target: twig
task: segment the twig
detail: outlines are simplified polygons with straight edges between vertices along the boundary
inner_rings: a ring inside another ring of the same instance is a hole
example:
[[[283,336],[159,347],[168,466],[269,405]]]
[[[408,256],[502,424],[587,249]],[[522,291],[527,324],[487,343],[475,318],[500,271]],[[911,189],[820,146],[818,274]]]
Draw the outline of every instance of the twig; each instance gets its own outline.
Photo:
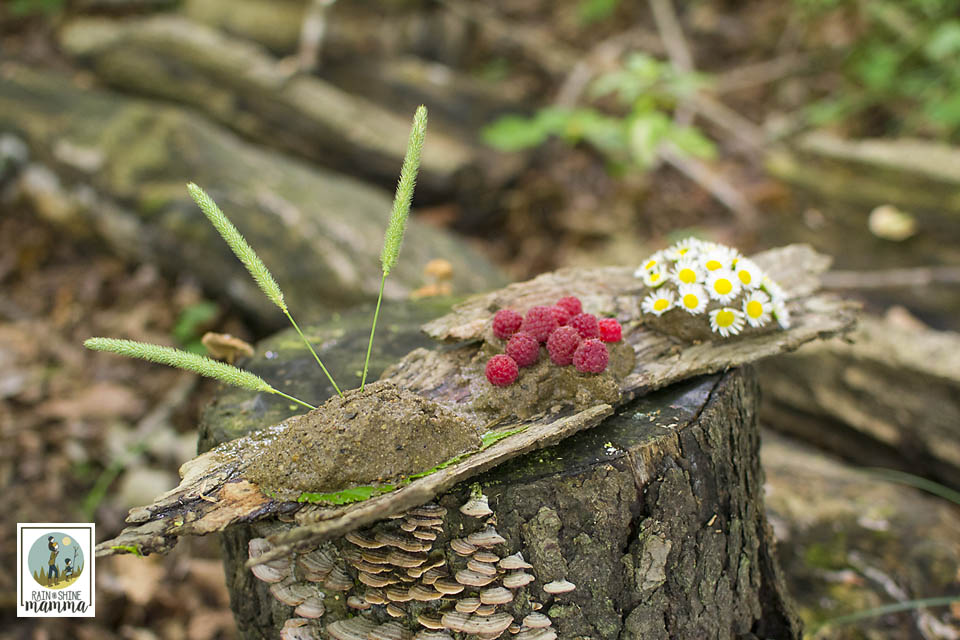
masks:
[[[514,45],[548,73],[555,77],[563,75],[575,66],[583,54],[556,39],[543,29],[530,27],[503,19],[481,3],[467,2],[460,0],[438,0],[453,13],[476,24],[493,36],[501,39]]]
[[[960,267],[946,266],[947,267],[931,266],[927,267],[905,268],[871,271],[837,270],[825,273],[822,277],[823,287],[830,289],[880,289],[925,286],[936,284],[960,284]]]
[[[297,58],[299,70],[307,72],[315,70],[320,65],[320,54],[327,27],[327,13],[330,8],[337,0],[312,0],[306,9],[301,28],[299,47]]]
[[[810,60],[808,56],[795,53],[791,53],[768,60],[735,68],[721,73],[716,76],[711,89],[714,94],[721,94],[754,87],[776,81],[788,76],[801,72],[809,66]]]
[[[760,215],[755,207],[730,183],[704,163],[680,151],[671,142],[661,146],[659,153],[662,159],[705,189],[732,212],[744,226],[750,226],[755,225]]]
[[[683,73],[689,73],[694,71],[693,58],[671,0],[649,0],[651,8],[658,31],[669,58],[674,68]],[[674,116],[674,121],[680,126],[690,126],[697,111],[688,99],[677,105]]]
[[[635,27],[602,40],[589,50],[567,75],[561,85],[554,102],[556,106],[572,107],[576,104],[592,79],[606,66],[611,65],[629,49],[638,48],[649,52],[664,53],[663,44],[659,36],[642,27]]]

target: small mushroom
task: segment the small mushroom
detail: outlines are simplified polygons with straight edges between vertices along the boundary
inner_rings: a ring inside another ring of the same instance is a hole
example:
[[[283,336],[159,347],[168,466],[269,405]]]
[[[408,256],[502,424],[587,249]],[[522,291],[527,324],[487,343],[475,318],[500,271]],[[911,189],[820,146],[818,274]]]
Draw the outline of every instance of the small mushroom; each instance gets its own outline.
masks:
[[[385,589],[385,594],[388,600],[392,602],[407,602],[412,599],[407,588],[396,586],[390,586]]]
[[[490,563],[478,561],[475,557],[471,557],[468,561],[467,565],[468,569],[477,573],[488,576],[495,576],[497,572],[497,569],[495,565]]]
[[[436,612],[428,610],[423,610],[417,614],[417,620],[419,624],[428,629],[433,630],[440,630],[445,628],[440,614]]]
[[[481,518],[493,513],[489,506],[487,495],[480,494],[480,496],[472,497],[463,505],[459,509],[462,514],[472,517]]]
[[[435,503],[426,503],[407,512],[406,516],[438,519],[442,520],[443,516],[447,513],[447,509]]]
[[[422,583],[428,585],[432,585],[439,579],[449,574],[445,568],[433,567],[424,572],[420,578]]]
[[[431,545],[420,540],[393,532],[385,531],[381,531],[376,534],[375,539],[384,546],[394,547],[409,552],[425,552],[430,550]]]
[[[455,576],[458,583],[468,586],[481,587],[488,585],[496,579],[496,575],[487,575],[467,569],[458,571]]]
[[[420,540],[429,541],[435,541],[437,537],[437,533],[433,531],[425,529],[416,529],[412,531],[412,535],[416,538]]]
[[[515,636],[516,640],[557,640],[557,633],[551,628],[528,628],[530,629],[525,629]]]
[[[335,640],[367,640],[368,633],[380,625],[375,622],[371,621],[361,615],[346,619],[334,622],[326,626],[326,630],[329,636]]]
[[[443,594],[427,585],[417,584],[409,588],[409,594],[412,600],[423,602],[428,602],[438,600],[442,598],[444,594]]]
[[[412,640],[412,632],[396,622],[387,622],[370,631],[367,636],[367,640]]]
[[[544,592],[551,594],[560,594],[572,591],[576,588],[576,585],[566,580],[559,580],[547,583],[543,587]]]
[[[281,582],[271,584],[269,589],[274,598],[283,604],[294,607],[300,604],[311,594],[305,590],[296,588],[301,585],[291,576]]]
[[[421,630],[414,636],[413,640],[453,640],[452,636],[447,632],[439,630]]]
[[[353,587],[354,583],[352,579],[345,569],[339,566],[335,566],[324,581],[323,586],[327,589],[334,591],[347,591]]]
[[[551,626],[552,622],[548,616],[538,612],[534,612],[524,617],[522,621],[522,626],[530,628],[545,628]]]
[[[532,568],[532,565],[526,562],[523,558],[522,553],[518,552],[517,553],[507,556],[500,560],[499,563],[500,568],[505,570],[520,569],[527,569]]]
[[[499,535],[494,527],[489,526],[482,531],[473,533],[467,536],[466,541],[476,546],[486,548],[507,542],[503,537]]]
[[[455,538],[450,541],[450,546],[453,551],[459,555],[464,556],[468,556],[475,552],[478,548],[478,546],[462,538]]]
[[[387,556],[388,563],[397,567],[409,568],[412,567],[418,567],[424,564],[428,558],[427,554],[422,552],[413,553],[404,551],[397,549],[393,549]]]
[[[464,590],[464,584],[459,583],[459,582],[448,577],[443,577],[435,581],[433,585],[436,590],[446,595],[458,594]]]
[[[371,588],[366,590],[363,597],[366,602],[372,605],[380,605],[385,604],[388,602],[384,593],[380,588]]]
[[[297,565],[305,579],[311,582],[322,582],[331,571],[335,565],[334,557],[327,551],[323,549],[316,549],[308,553],[297,556]]]
[[[473,554],[472,559],[480,562],[489,563],[497,563],[501,559],[498,555],[487,550],[479,550]]]
[[[211,332],[207,332],[201,337],[201,342],[207,350],[212,358],[225,361],[232,365],[238,357],[252,357],[254,353],[253,347],[248,343],[229,334],[224,334]]]
[[[386,605],[385,610],[388,615],[395,618],[402,618],[406,617],[406,611],[401,604],[393,603],[391,602]]]
[[[346,540],[359,547],[366,549],[374,549],[383,547],[384,543],[380,541],[373,535],[367,532],[355,531],[351,531],[345,535]]]
[[[503,585],[510,589],[516,589],[524,586],[535,580],[535,577],[522,571],[510,571],[503,579]]]
[[[390,564],[389,559],[390,550],[385,548],[380,548],[376,549],[367,549],[361,551],[361,555],[364,561],[376,564]]]
[[[493,587],[482,590],[480,593],[480,601],[484,604],[499,605],[511,602],[514,598],[513,594],[507,589],[503,587]]]
[[[475,611],[475,615],[484,617],[492,615],[496,610],[496,605],[490,604],[483,604]]]
[[[251,568],[252,573],[260,580],[269,583],[279,583],[292,574],[293,570],[293,565],[291,556],[274,560],[269,562],[257,565]],[[248,553],[250,558],[256,558],[274,547],[265,538],[254,538],[249,541],[248,546]]]
[[[473,613],[481,604],[479,597],[465,597],[467,598],[462,598],[455,603],[455,610],[462,613]]]
[[[372,606],[370,602],[362,598],[355,595],[352,595],[347,598],[347,607],[358,610],[367,610]]]
[[[398,582],[398,580],[388,573],[376,574],[371,574],[363,572],[359,572],[358,577],[360,582],[368,586],[376,588],[383,588]]]
[[[283,627],[280,632],[280,640],[320,640],[320,635],[316,632],[319,631],[312,626],[308,626],[310,621],[304,618],[291,618],[286,620]]]
[[[325,606],[323,600],[323,593],[308,597],[299,605],[294,610],[295,615],[305,618],[320,618],[325,612]]]

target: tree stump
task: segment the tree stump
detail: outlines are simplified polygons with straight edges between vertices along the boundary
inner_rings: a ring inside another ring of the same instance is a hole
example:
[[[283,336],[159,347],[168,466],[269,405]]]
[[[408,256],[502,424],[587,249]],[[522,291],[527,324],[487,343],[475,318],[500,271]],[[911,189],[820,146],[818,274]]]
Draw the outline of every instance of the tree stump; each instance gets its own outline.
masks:
[[[373,630],[396,637],[490,637],[509,628],[523,638],[800,638],[800,630],[780,576],[764,512],[757,423],[758,393],[753,369],[744,367],[675,384],[625,405],[599,425],[547,448],[514,459],[443,493],[425,510],[408,512],[406,519],[385,519],[346,537],[299,549],[295,558],[258,566],[260,580],[244,565],[262,538],[293,527],[283,517],[230,527],[222,535],[225,568],[233,609],[243,638],[290,638],[348,637]],[[292,414],[286,404],[227,390],[205,413],[201,431],[201,451]],[[283,333],[261,344],[260,355],[246,367],[270,380],[287,381],[289,392],[313,399],[327,385],[320,369]],[[358,370],[368,330],[369,311],[347,314],[310,330],[325,362],[339,371]],[[376,369],[427,341],[418,326],[437,313],[436,303],[394,304],[382,315]],[[417,601],[415,587],[443,572],[447,594],[442,600]],[[437,623],[441,609],[458,620],[459,633],[428,635],[424,626]],[[370,573],[369,557],[381,559],[393,550],[397,564],[388,572]],[[415,551],[401,551],[382,542],[403,535]],[[410,581],[384,585],[380,577],[403,575]],[[422,563],[440,562],[431,575]],[[412,521],[416,538],[404,533]]]

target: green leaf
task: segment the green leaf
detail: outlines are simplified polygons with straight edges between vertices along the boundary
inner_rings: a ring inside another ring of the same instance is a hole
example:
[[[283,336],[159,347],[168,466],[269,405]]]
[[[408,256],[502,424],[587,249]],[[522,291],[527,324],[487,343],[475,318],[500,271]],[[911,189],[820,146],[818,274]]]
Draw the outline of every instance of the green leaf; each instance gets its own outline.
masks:
[[[903,56],[894,46],[877,44],[868,47],[863,51],[862,55],[854,64],[853,71],[867,88],[876,91],[885,91],[894,86]]]
[[[924,46],[924,51],[927,57],[933,60],[947,62],[952,58],[956,59],[960,52],[960,20],[951,20],[938,25],[930,35]]]
[[[637,165],[645,169],[651,167],[657,159],[659,148],[666,136],[672,123],[666,115],[660,112],[653,112],[635,115],[629,124],[629,147],[632,158]]]
[[[619,4],[620,0],[581,0],[577,7],[578,16],[582,24],[587,25],[601,21],[611,16]]]
[[[666,137],[680,149],[693,156],[708,159],[712,159],[716,157],[716,148],[715,144],[696,128],[671,126]]]
[[[379,486],[364,486],[351,488],[335,492],[327,493],[315,493],[305,492],[300,495],[297,500],[299,502],[307,502],[317,504],[341,505],[364,501],[369,499],[395,490],[396,486],[387,484]]]
[[[200,331],[215,319],[220,311],[215,303],[208,301],[200,301],[184,308],[179,315],[171,331],[173,337],[187,352],[205,354],[205,349],[200,342]]]

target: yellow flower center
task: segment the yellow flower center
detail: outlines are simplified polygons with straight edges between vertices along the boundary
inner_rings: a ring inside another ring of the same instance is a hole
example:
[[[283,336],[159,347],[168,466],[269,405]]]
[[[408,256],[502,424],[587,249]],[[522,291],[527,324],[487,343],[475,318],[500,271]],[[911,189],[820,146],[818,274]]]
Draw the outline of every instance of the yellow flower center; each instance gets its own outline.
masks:
[[[720,269],[723,265],[720,261],[715,259],[712,259],[707,261],[705,266],[708,270],[713,271]]]
[[[699,305],[699,298],[695,294],[689,293],[684,295],[683,300],[684,306],[690,309],[696,309]]]
[[[659,311],[663,311],[668,307],[669,301],[663,298],[660,298],[655,301],[653,306],[654,310]]]
[[[735,317],[733,311],[724,310],[720,310],[716,315],[716,322],[719,327],[727,327],[731,326],[734,322]]]
[[[749,285],[752,281],[752,274],[747,270],[741,270],[737,274],[741,282],[745,285]]]
[[[656,272],[650,274],[650,278],[651,282],[657,282],[661,279],[661,274]]]
[[[644,266],[644,270],[649,270],[653,268],[657,265],[657,261],[654,259],[650,259]]]
[[[733,287],[731,281],[725,278],[721,278],[716,281],[714,285],[715,290],[718,294],[722,295],[726,295],[731,292]]]
[[[690,268],[682,268],[678,273],[678,277],[681,282],[688,284],[692,284],[696,282],[697,276],[695,270]]]
[[[752,318],[758,318],[762,316],[764,310],[762,303],[756,300],[752,300],[747,303],[746,310],[747,314]]]
[[[677,254],[681,256],[685,255],[689,250],[689,248],[685,247],[683,248],[678,249]]]

